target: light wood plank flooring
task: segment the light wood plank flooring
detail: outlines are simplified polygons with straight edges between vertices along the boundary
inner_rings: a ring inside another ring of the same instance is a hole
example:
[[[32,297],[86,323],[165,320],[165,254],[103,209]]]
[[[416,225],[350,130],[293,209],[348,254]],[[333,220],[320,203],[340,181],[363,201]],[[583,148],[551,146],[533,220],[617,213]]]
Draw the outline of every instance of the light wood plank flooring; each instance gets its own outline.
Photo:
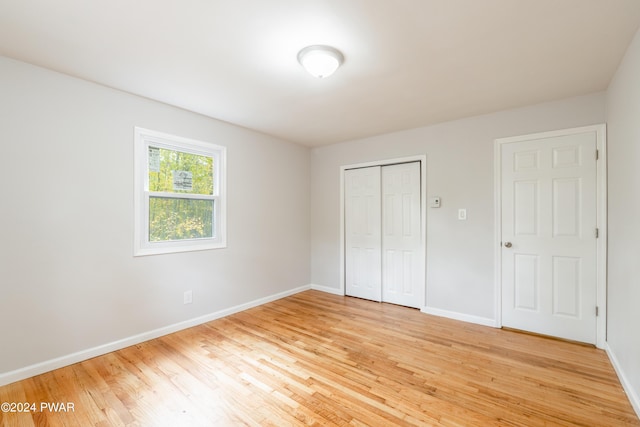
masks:
[[[312,291],[307,291],[269,304],[0,388],[0,402],[35,402],[38,410],[33,413],[0,413],[0,426],[251,426],[344,425],[363,426],[428,425],[461,426],[640,426],[604,352],[585,346],[429,316],[412,309]],[[40,411],[40,403],[73,402],[74,412]]]

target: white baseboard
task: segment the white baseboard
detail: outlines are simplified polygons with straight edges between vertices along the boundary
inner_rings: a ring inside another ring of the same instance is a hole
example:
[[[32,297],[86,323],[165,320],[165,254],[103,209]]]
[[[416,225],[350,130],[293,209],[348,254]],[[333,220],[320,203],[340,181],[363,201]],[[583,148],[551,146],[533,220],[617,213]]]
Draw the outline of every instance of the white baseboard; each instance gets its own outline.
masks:
[[[328,293],[341,296],[344,296],[344,292],[337,288],[330,287],[313,284],[311,284],[309,289],[316,290]]]
[[[612,364],[632,406],[639,418],[640,418],[640,397],[636,391],[632,388],[631,384],[626,376],[613,351],[606,342],[604,348]]]
[[[499,327],[494,319],[470,315],[462,313],[445,310],[429,307],[421,307],[421,312],[428,314],[452,319],[492,327]]]
[[[262,298],[202,316],[126,338],[64,356],[42,362],[4,373],[0,373],[0,386],[6,385],[21,380],[102,355],[169,334],[214,320],[270,302],[307,290],[311,289],[310,284]]]
[[[420,311],[424,313],[453,319],[482,325],[496,328],[500,327],[494,319],[476,316],[428,307],[423,307]],[[309,284],[311,289],[342,296],[345,294],[340,289],[313,284]]]

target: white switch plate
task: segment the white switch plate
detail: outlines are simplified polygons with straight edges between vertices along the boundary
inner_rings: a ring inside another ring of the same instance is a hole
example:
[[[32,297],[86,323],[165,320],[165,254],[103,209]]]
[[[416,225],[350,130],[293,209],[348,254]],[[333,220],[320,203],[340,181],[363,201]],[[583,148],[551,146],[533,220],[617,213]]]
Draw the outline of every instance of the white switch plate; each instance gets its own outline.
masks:
[[[430,207],[433,208],[440,208],[441,204],[441,200],[440,197],[434,197],[430,198]]]
[[[183,300],[183,304],[190,304],[193,302],[193,298],[192,291],[190,290],[184,292]]]
[[[466,220],[467,218],[467,213],[466,209],[459,209],[458,212],[458,220]]]

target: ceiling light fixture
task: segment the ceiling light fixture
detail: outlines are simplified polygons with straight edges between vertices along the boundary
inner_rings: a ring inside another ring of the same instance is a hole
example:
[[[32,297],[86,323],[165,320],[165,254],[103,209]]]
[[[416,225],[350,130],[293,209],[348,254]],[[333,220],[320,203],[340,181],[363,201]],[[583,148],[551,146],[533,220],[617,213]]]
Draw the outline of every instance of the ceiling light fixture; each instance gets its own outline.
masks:
[[[320,78],[324,78],[329,76],[334,73],[337,69],[344,61],[344,57],[340,51],[332,47],[323,45],[313,45],[304,48],[299,52],[297,57],[299,62],[305,69],[308,72],[315,77]]]

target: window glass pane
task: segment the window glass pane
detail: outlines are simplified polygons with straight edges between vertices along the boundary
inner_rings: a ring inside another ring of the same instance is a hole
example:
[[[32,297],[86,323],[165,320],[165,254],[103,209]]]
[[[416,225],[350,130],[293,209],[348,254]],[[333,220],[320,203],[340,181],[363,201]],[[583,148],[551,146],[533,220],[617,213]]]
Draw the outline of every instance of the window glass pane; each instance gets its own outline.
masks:
[[[149,191],[156,192],[183,193],[213,195],[213,184],[214,166],[213,157],[188,153],[180,151],[149,146],[149,163],[148,167],[149,181]]]
[[[170,241],[213,237],[213,200],[202,200],[152,197],[149,200],[149,242]]]

